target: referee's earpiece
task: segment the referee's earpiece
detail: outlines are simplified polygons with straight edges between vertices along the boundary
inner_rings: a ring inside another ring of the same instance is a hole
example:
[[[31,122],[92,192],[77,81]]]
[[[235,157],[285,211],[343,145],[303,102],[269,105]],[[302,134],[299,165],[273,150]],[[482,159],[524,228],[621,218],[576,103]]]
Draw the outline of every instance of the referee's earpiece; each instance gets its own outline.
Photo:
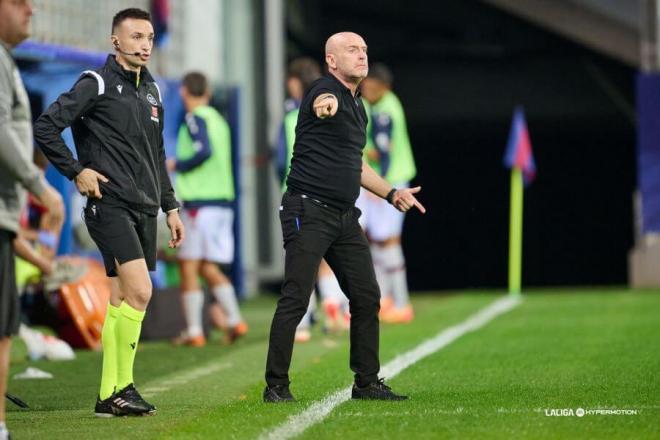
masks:
[[[126,52],[122,50],[121,49],[119,45],[118,40],[113,40],[113,45],[115,50],[125,55],[140,56],[140,52],[139,51],[133,52]]]

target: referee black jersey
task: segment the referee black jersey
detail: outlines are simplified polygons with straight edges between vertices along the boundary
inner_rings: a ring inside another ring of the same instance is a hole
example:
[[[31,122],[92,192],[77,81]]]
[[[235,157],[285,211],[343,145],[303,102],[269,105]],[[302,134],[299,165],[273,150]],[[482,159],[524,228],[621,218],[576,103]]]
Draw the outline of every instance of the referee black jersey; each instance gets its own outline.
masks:
[[[37,120],[34,127],[35,140],[52,164],[66,177],[73,180],[86,166],[109,178],[109,183],[99,182],[103,196],[107,195],[138,211],[155,216],[160,208],[167,211],[178,207],[166,168],[162,133],[164,118],[162,102],[158,86],[146,68],[142,68],[138,79],[135,72],[124,70],[111,54],[102,68],[96,71],[85,71],[70,91],[61,95]],[[72,130],[78,157],[74,158],[61,137],[61,131],[70,126]]]
[[[354,97],[351,91],[331,74],[315,81],[308,90],[302,100],[296,128],[296,137],[287,185],[290,191],[307,195],[324,202],[331,206],[344,210],[353,206],[359,194],[362,168],[362,151],[366,141],[367,115],[358,91]],[[335,116],[324,119],[317,118],[314,112],[313,105],[314,100],[323,93],[332,93],[338,99],[338,109]]]

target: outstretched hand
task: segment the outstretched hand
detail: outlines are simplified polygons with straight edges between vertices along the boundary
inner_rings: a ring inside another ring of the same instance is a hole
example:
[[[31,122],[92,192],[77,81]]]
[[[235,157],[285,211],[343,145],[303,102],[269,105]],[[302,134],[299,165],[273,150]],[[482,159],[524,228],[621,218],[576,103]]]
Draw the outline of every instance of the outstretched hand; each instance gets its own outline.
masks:
[[[337,98],[333,95],[329,93],[324,94],[320,95],[314,100],[313,109],[315,114],[318,118],[323,119],[334,116],[337,112],[338,108],[338,103]]]
[[[405,212],[415,207],[423,214],[427,211],[422,204],[418,201],[414,195],[421,190],[421,186],[411,188],[405,188],[396,190],[392,197],[392,204],[398,211]]]

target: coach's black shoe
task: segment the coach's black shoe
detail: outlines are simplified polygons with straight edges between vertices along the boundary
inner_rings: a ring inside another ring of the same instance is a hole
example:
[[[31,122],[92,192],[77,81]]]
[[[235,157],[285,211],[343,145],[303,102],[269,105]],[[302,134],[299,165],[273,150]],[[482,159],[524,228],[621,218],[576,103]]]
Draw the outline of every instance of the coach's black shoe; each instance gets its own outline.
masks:
[[[377,400],[384,400],[399,401],[408,399],[408,396],[398,395],[393,392],[390,387],[384,384],[384,379],[379,379],[377,382],[373,382],[363,387],[359,387],[355,383],[352,388],[352,399]]]
[[[277,402],[294,402],[295,399],[290,392],[288,385],[277,385],[273,386],[267,386],[264,390],[263,394],[263,398],[264,402],[274,403]]]
[[[126,402],[128,402],[132,405],[137,409],[141,409],[145,415],[150,415],[156,413],[156,407],[149,403],[144,400],[135,387],[133,383],[131,383],[121,390],[116,393],[116,397],[120,398]]]

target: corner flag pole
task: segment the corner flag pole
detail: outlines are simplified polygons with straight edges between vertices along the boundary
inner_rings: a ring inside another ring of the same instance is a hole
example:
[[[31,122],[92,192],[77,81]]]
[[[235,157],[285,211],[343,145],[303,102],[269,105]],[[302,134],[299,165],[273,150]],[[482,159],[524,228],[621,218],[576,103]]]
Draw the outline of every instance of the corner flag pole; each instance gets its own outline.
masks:
[[[510,203],[510,223],[509,246],[509,269],[508,280],[509,294],[515,296],[520,295],[521,291],[522,255],[523,206],[523,181],[522,170],[517,167],[511,167],[511,174]]]

